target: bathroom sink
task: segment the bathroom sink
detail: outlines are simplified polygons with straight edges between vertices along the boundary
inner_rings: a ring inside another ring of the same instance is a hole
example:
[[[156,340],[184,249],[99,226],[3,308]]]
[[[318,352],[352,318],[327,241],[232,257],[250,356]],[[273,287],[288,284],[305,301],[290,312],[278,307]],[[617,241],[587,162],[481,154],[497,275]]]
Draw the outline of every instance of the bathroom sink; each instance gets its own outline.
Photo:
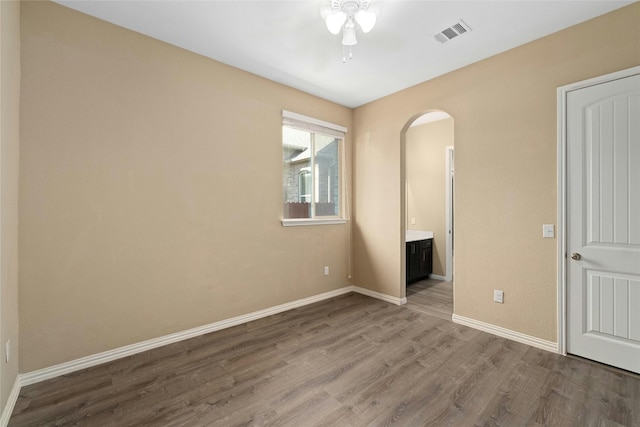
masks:
[[[406,230],[406,233],[405,242],[409,242],[422,240],[429,239],[433,239],[433,233],[432,231],[410,230]]]

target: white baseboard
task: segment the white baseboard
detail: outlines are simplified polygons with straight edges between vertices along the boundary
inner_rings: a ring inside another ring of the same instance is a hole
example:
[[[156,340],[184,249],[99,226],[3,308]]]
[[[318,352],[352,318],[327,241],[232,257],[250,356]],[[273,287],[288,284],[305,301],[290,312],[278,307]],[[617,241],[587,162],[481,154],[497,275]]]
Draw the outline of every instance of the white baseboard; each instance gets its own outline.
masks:
[[[406,298],[398,298],[356,286],[347,286],[338,289],[254,312],[175,333],[99,353],[49,367],[19,375],[17,380],[18,388],[17,394],[21,386],[25,386],[67,374],[156,348],[202,335],[242,324],[272,315],[352,292],[358,293],[398,305],[406,304]]]
[[[25,386],[115,360],[159,347],[238,325],[303,306],[355,291],[353,285],[342,288],[265,309],[179,332],[148,340],[99,353],[42,369],[19,375],[21,386]]]
[[[431,279],[443,281],[446,281],[446,277],[444,276],[432,274],[430,274],[429,277]]]
[[[402,298],[394,297],[392,296],[356,286],[352,286],[352,291],[357,293],[388,302],[394,304],[399,305],[403,305],[407,303],[406,297]]]
[[[7,427],[10,418],[18,398],[21,387],[21,382],[19,374],[15,380],[13,386],[9,395],[7,401],[0,417],[0,427]]]
[[[452,319],[453,322],[490,333],[501,337],[509,339],[554,353],[559,353],[559,348],[557,343],[524,334],[494,325],[483,322],[473,319],[453,314]]]

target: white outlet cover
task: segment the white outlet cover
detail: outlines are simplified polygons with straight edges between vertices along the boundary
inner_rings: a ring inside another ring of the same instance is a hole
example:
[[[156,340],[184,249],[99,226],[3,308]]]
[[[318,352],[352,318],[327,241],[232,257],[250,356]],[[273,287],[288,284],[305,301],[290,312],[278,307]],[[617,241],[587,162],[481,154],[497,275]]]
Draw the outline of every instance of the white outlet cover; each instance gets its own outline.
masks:
[[[494,302],[501,303],[503,303],[504,292],[500,290],[494,290]]]

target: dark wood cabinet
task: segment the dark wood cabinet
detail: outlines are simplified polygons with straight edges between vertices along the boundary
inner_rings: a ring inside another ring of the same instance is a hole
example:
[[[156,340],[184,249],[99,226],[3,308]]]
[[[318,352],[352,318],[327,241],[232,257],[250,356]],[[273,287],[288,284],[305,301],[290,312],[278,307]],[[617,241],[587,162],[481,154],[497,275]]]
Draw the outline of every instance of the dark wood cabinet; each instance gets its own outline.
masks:
[[[428,278],[432,271],[432,239],[426,239],[406,243],[406,283],[408,284],[415,281]]]

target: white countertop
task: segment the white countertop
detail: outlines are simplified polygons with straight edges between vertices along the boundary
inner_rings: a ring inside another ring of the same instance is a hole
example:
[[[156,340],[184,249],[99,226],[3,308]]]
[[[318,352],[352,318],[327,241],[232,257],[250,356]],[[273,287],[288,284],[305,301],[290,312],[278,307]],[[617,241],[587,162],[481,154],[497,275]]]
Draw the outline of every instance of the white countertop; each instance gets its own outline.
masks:
[[[433,239],[433,233],[432,231],[410,230],[406,230],[406,236],[405,240],[406,242],[410,242],[428,239]]]

